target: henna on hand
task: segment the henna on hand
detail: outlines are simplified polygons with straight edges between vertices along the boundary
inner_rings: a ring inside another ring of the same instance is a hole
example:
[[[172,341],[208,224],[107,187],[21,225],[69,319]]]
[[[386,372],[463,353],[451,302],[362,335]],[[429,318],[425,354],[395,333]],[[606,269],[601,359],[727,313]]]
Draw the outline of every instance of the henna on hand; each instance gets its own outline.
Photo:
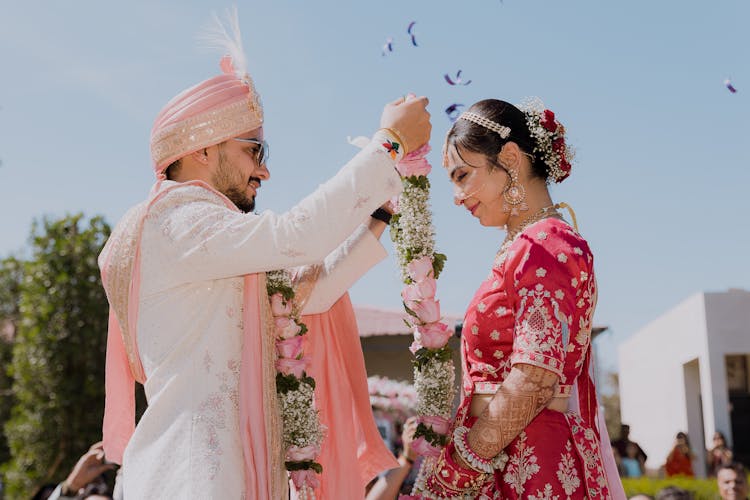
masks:
[[[470,430],[467,437],[470,448],[481,457],[491,458],[497,455],[536,417],[552,398],[558,381],[558,375],[546,369],[532,365],[519,363],[513,366],[510,373],[484,411]]]

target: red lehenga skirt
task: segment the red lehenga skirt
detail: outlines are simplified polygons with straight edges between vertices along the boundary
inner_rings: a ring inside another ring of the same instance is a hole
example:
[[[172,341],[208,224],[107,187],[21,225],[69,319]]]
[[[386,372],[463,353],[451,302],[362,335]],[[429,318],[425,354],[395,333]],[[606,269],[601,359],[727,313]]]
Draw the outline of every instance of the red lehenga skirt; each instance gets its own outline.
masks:
[[[505,449],[509,459],[504,469],[496,472],[492,479],[487,481],[478,494],[477,499],[523,499],[528,500],[607,499],[611,498],[603,465],[598,435],[576,412],[564,413],[545,408]],[[470,426],[476,418],[467,416],[471,401],[470,395],[464,401],[459,409],[456,421],[459,426],[461,421]]]

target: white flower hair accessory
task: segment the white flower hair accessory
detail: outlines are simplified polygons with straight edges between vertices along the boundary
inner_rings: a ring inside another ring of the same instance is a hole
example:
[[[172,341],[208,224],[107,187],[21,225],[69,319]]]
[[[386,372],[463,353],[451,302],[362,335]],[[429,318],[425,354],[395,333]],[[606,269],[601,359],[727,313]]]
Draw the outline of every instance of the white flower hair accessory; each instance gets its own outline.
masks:
[[[534,153],[538,155],[548,167],[549,179],[557,183],[561,182],[569,176],[575,152],[566,144],[564,127],[555,117],[554,113],[550,110],[545,108],[540,98],[526,98],[518,107],[526,115],[526,122],[534,142]]]

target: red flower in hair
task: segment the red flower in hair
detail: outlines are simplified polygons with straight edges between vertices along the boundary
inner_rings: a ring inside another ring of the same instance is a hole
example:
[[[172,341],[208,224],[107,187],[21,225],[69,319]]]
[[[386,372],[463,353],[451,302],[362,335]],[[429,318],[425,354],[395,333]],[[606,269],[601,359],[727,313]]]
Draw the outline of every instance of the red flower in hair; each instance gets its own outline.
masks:
[[[562,182],[565,179],[570,175],[571,168],[571,164],[566,160],[562,159],[560,164],[560,168],[563,173],[563,175],[559,177],[556,181],[558,183]]]
[[[565,147],[565,145],[564,138],[557,138],[553,140],[552,144],[552,148],[554,152],[559,153],[564,153]]]
[[[555,132],[558,126],[555,121],[555,117],[554,113],[550,110],[544,109],[544,117],[541,123],[543,127],[547,130],[551,132]]]

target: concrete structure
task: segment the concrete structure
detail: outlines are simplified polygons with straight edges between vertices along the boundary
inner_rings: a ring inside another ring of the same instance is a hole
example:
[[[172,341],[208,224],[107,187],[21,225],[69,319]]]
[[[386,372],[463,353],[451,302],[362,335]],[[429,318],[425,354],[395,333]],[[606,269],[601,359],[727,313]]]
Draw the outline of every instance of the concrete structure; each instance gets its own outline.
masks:
[[[747,462],[750,457],[750,297],[749,291],[733,289],[721,293],[700,293],[690,297],[641,329],[619,346],[619,379],[622,422],[630,425],[630,438],[641,446],[648,455],[647,468],[656,469],[663,465],[674,444],[676,432],[683,431],[688,434],[696,458],[693,464],[695,474],[705,476],[705,448],[709,446],[715,430],[723,432],[738,459]]]
[[[377,375],[386,377],[390,379],[412,383],[413,379],[412,356],[409,347],[413,341],[413,333],[406,327],[404,320],[409,316],[402,310],[396,311],[363,306],[354,306],[368,376]],[[454,335],[449,342],[454,351],[454,363],[456,367],[456,375],[457,387],[460,380],[460,342],[458,337]],[[449,316],[444,318],[444,322],[451,328],[455,330],[460,318]]]

